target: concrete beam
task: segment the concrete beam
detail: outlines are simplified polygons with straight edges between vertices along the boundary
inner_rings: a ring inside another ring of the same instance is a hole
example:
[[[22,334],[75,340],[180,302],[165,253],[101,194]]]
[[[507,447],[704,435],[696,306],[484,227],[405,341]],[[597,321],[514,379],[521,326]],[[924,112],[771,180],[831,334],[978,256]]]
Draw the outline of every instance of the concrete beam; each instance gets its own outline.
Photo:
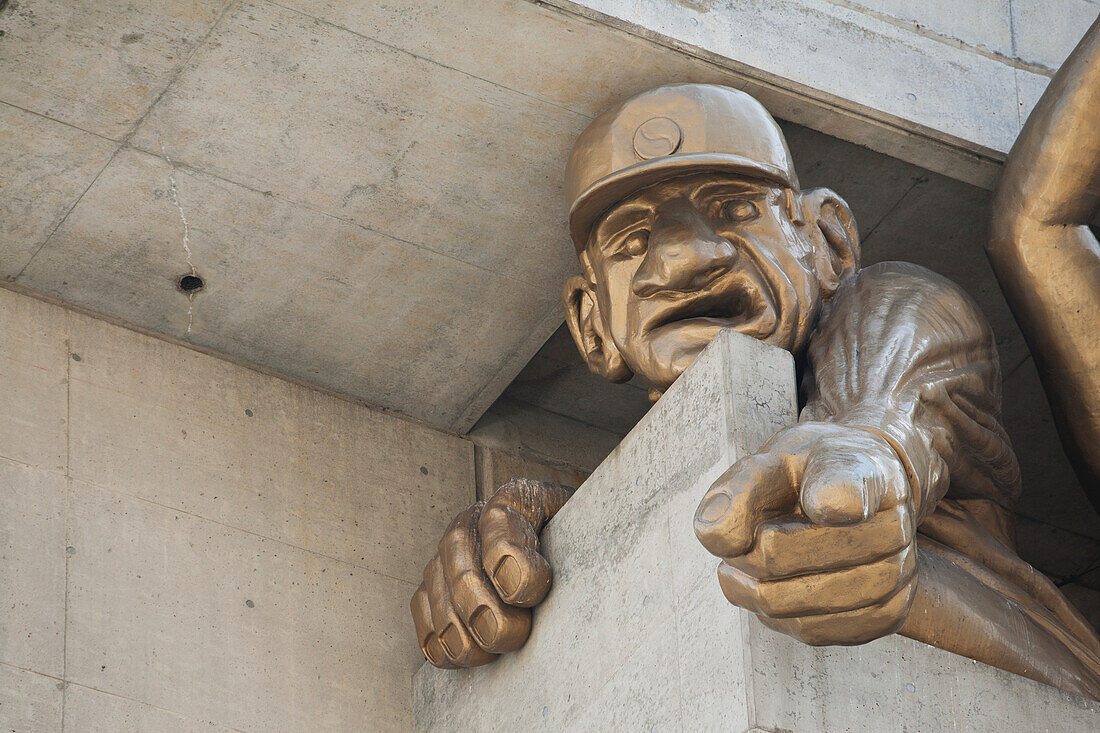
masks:
[[[1084,0],[1026,3],[1014,12],[1007,0],[981,0],[971,3],[905,3],[898,0],[755,0],[751,3],[720,0],[539,0],[709,61],[740,76],[744,88],[762,100],[775,115],[972,184],[990,187],[1023,122],[1055,69],[1095,17],[1099,8]],[[1054,33],[1045,18],[1061,18]]]

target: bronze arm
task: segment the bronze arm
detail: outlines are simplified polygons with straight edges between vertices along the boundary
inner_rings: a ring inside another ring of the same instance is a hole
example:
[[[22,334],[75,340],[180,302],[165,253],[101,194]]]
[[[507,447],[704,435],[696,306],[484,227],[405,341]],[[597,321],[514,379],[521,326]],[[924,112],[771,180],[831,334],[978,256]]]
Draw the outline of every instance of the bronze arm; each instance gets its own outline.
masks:
[[[907,263],[889,262],[868,267],[844,285],[824,313],[811,347],[803,386],[808,401],[799,421],[819,420],[870,429],[882,435],[897,451],[910,476],[918,524],[934,512],[937,502],[944,497],[988,502],[1000,517],[1008,516],[1020,491],[1019,467],[1000,421],[1001,394],[999,365],[992,330],[976,305],[956,284],[924,268]],[[1011,545],[1005,526],[991,527]]]
[[[1081,481],[1094,504],[1100,506],[1100,310],[1100,244],[1088,224],[1100,206],[1100,20],[1092,26],[1049,85],[1010,152],[994,198],[992,228],[986,250],[1005,295],[1028,342],[1051,405],[1062,441]]]
[[[887,437],[907,468],[917,520],[918,582],[901,634],[1049,684],[1095,697],[1100,694],[1100,640],[1051,583],[1015,555],[1011,511],[1021,487],[1017,462],[1000,421],[1000,376],[992,331],[977,307],[958,286],[932,272],[904,263],[885,263],[868,268],[839,292],[835,305],[826,312],[811,351],[806,383],[809,402],[801,418],[863,427]]]

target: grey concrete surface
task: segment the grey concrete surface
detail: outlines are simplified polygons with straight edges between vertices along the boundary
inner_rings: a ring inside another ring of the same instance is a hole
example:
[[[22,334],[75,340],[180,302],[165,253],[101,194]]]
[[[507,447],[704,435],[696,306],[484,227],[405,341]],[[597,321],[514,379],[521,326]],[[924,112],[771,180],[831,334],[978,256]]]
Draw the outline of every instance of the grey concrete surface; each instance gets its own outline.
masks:
[[[0,274],[3,279],[14,279],[77,201],[113,154],[115,147],[112,143],[89,133],[0,102],[0,183]]]
[[[971,183],[987,186],[996,174],[996,163],[1007,153],[1036,98],[1032,87],[1044,84],[1100,11],[1092,0],[974,0],[970,2],[905,2],[901,0],[763,0],[747,3],[722,0],[549,0],[550,4],[614,25],[627,31],[723,63],[745,76],[748,84],[760,86],[775,114]],[[800,115],[800,108],[813,108],[814,122]]]
[[[589,474],[621,440],[622,435],[607,429],[587,424],[567,416],[546,410],[503,395],[486,412],[468,435],[473,442],[494,449],[548,463],[573,468]]]
[[[589,476],[586,472],[570,467],[544,463],[531,458],[482,446],[475,446],[475,459],[477,483],[477,499],[488,499],[497,489],[513,478],[520,477],[560,484],[576,488]]]
[[[74,315],[70,346],[82,360],[71,362],[69,460],[71,476],[326,556],[405,580],[418,578],[424,562],[419,553],[473,494],[473,447],[468,441],[263,375],[87,317]]]
[[[148,704],[70,683],[66,688],[65,699],[65,715],[66,729],[90,733],[234,733],[238,730],[214,723],[208,720],[192,718]]]
[[[165,506],[74,480],[69,509],[69,569],[66,676],[75,684],[116,694],[196,719],[207,719],[237,730],[349,731],[365,726],[396,731],[408,725],[408,676],[419,663],[419,651],[406,634],[408,598],[415,588],[411,578],[390,578],[381,571],[384,552],[372,552],[353,565]]]
[[[410,678],[422,659],[408,615],[408,602],[445,526],[481,492],[518,474],[578,485],[585,473],[527,449],[498,426],[467,439],[239,365],[0,287],[0,601],[0,730],[127,732],[408,730],[412,724]]]
[[[50,14],[16,1],[0,18],[0,58],[32,68],[50,53],[65,53],[65,62],[85,62],[91,54],[164,53],[166,80],[135,118],[93,127],[111,152],[124,148],[75,209],[40,201],[40,217],[65,223],[56,234],[14,232],[4,251],[5,276],[48,294],[460,431],[470,428],[558,324],[557,289],[572,267],[562,223],[561,168],[572,140],[593,113],[624,92],[684,77],[723,80],[729,75],[710,64],[580,19],[530,5],[486,0],[477,3],[387,4],[232,2],[180,49],[156,35],[137,37],[164,12],[203,16],[202,7],[132,6],[103,20],[126,30],[125,42],[100,34],[69,56],[81,16],[50,6]],[[171,284],[186,271],[181,215],[189,221],[194,264],[211,285],[194,303],[194,321]],[[0,90],[0,99],[35,113],[82,125],[12,76]],[[102,88],[129,87],[147,71],[126,55],[125,74],[104,63]],[[134,148],[176,161],[176,192],[169,191],[169,166],[134,169]],[[96,106],[66,87],[56,92],[82,111]],[[81,189],[93,181],[73,172],[63,182]],[[491,21],[509,13],[508,38]],[[202,177],[224,179],[212,195]],[[370,257],[371,245],[381,238],[386,252]]]
[[[64,673],[66,586],[66,552],[67,481],[64,475],[0,457],[0,485],[3,489],[2,510],[0,514],[0,610],[1,661],[14,667],[60,678]]]
[[[417,730],[485,730],[562,729],[570,725],[591,728],[637,729],[643,720],[612,720],[601,717],[609,712],[628,713],[631,705],[611,694],[600,712],[600,690],[634,666],[632,656],[659,653],[662,663],[644,667],[653,690],[673,690],[679,662],[664,655],[663,636],[653,633],[676,618],[675,603],[687,575],[711,574],[713,564],[692,535],[689,516],[704,484],[796,416],[793,360],[788,353],[729,331],[721,335],[594,472],[542,533],[542,550],[554,569],[554,588],[536,611],[533,632],[524,648],[487,666],[458,672],[423,667],[415,680]],[[639,709],[654,710],[667,700],[663,692],[651,696],[636,690],[629,697]]]
[[[0,288],[0,426],[0,647],[0,729],[24,731],[273,731],[407,730],[411,725],[410,678],[422,659],[408,617],[408,601],[445,525],[474,499],[474,444],[461,438]]]
[[[232,0],[157,0],[139,3],[118,3],[95,0],[11,0],[0,17],[0,60],[0,99],[4,102],[115,141],[129,134],[197,48]]]
[[[691,519],[700,495],[729,462],[752,449],[795,414],[794,374],[789,355],[740,335],[721,335],[599,467],[543,532],[543,550],[555,571],[554,587],[536,613],[531,637],[521,651],[474,670],[440,670],[424,664],[414,680],[417,731],[484,730],[915,731],[1093,730],[1100,722],[1099,704],[895,635],[860,647],[813,648],[763,627],[752,615],[729,606],[714,579],[715,560],[695,541]]]
[[[62,711],[63,685],[58,679],[13,666],[0,662],[0,720],[6,729],[20,733],[54,733],[62,728]]]

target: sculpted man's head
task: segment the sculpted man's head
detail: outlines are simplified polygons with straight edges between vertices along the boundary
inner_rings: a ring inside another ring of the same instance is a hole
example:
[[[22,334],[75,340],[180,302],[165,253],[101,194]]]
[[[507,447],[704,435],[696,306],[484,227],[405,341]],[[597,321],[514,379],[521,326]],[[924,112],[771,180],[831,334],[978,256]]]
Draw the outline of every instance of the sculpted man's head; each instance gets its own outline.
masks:
[[[661,87],[639,95],[597,117],[576,141],[567,169],[571,232],[583,269],[566,283],[564,295],[567,322],[578,348],[593,371],[615,382],[639,375],[657,394],[665,391],[722,328],[732,328],[798,354],[805,348],[823,303],[833,295],[843,277],[858,268],[859,243],[849,206],[829,189],[801,191],[782,132],[763,106],[743,92],[721,86],[688,84]]]

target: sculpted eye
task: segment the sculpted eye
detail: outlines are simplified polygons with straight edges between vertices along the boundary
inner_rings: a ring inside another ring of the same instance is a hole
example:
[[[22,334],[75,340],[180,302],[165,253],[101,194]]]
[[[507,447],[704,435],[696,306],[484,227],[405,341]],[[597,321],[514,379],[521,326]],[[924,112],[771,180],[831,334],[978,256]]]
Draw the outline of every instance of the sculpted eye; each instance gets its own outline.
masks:
[[[749,221],[756,218],[759,214],[758,208],[754,202],[743,199],[734,199],[723,204],[721,208],[721,215],[724,220],[737,223]]]
[[[649,231],[645,229],[641,229],[628,235],[623,243],[622,250],[631,256],[638,256],[645,253],[648,246]]]

